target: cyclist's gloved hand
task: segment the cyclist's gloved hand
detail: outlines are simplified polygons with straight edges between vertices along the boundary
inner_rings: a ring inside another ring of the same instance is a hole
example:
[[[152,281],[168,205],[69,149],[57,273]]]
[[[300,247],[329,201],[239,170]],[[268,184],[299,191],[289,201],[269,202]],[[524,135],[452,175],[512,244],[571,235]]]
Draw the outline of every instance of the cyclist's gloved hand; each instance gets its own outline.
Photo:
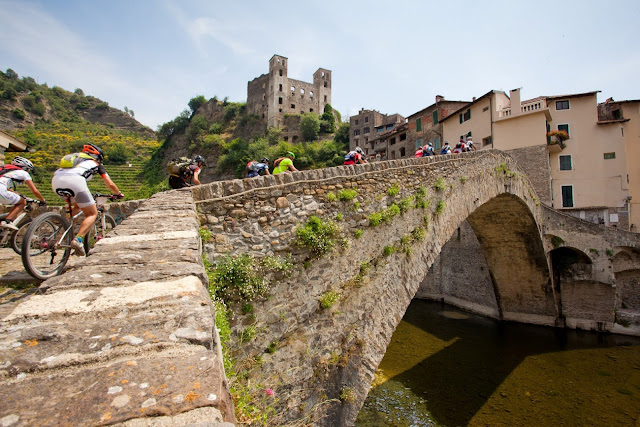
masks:
[[[124,198],[124,195],[121,191],[119,194],[113,195],[113,198],[116,199],[120,199]]]
[[[39,201],[38,204],[43,207],[46,207],[47,203],[46,201]]]

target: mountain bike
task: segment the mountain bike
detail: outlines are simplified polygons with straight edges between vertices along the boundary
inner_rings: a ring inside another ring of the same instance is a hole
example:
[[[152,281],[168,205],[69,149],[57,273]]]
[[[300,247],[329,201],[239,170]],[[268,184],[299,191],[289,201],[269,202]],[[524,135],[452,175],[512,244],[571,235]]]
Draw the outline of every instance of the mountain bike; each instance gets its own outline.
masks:
[[[14,251],[19,255],[21,254],[22,245],[22,241],[26,231],[31,222],[31,219],[29,215],[32,209],[32,204],[35,203],[39,205],[45,205],[47,204],[21,195],[21,197],[25,199],[27,203],[23,211],[17,216],[13,222],[18,227],[18,231],[4,228],[0,228],[0,246],[3,247],[9,244]],[[8,214],[0,214],[0,221],[6,218]]]
[[[26,271],[35,278],[42,280],[62,274],[72,250],[70,245],[75,235],[75,220],[82,215],[81,211],[71,217],[72,207],[71,198],[73,194],[63,190],[59,190],[59,194],[66,198],[66,215],[56,212],[47,212],[35,218],[25,232],[22,244],[22,261]],[[109,230],[115,227],[115,220],[109,215],[104,213],[104,203],[108,200],[115,200],[122,197],[118,195],[104,195],[97,192],[94,196],[98,210],[98,217],[85,237],[84,242],[84,248],[87,255],[95,242],[106,236]]]

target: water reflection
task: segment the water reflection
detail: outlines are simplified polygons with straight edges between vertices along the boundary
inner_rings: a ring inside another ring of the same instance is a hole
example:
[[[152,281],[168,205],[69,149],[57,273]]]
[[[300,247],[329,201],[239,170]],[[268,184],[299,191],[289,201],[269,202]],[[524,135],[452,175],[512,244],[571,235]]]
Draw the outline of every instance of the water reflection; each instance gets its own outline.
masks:
[[[640,338],[598,334],[527,325],[502,323],[461,311],[439,303],[415,300],[411,304],[396,331],[377,372],[372,389],[355,424],[360,426],[390,425],[542,425],[561,424],[576,425],[634,425],[639,416],[640,400]]]

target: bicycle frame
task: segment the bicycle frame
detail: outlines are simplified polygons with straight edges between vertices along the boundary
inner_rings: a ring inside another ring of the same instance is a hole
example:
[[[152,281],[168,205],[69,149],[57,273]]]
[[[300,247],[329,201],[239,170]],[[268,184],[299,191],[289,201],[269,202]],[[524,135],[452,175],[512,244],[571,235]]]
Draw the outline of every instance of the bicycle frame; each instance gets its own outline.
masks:
[[[31,203],[35,202],[35,200],[22,196],[26,201],[27,199],[27,204],[23,210],[13,221],[14,224],[19,225],[24,218],[27,217],[31,209]],[[14,230],[0,228],[0,246],[6,245],[13,234],[18,231]],[[0,221],[7,217],[8,213],[0,214]]]

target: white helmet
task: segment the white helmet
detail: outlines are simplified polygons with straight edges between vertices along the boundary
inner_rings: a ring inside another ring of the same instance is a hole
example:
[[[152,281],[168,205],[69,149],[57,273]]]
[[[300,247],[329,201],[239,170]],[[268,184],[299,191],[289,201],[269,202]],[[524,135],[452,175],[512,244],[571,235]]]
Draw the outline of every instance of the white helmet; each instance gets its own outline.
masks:
[[[360,147],[356,147],[355,150],[356,152],[362,154],[363,152],[363,151]]]
[[[16,156],[11,162],[12,165],[20,167],[24,170],[30,172],[34,171],[34,166],[32,162],[24,157]]]

